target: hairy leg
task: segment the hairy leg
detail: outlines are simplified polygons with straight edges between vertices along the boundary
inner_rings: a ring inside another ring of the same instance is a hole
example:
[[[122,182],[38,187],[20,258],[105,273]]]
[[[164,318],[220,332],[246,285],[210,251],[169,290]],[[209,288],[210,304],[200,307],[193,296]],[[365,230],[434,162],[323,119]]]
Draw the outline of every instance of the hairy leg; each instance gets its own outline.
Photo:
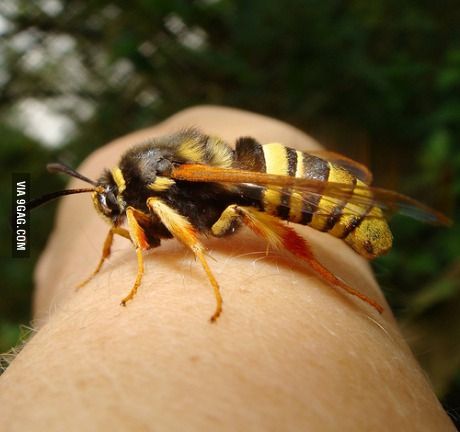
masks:
[[[115,234],[119,235],[129,240],[131,240],[129,233],[126,229],[118,227],[111,227],[108,233],[103,245],[103,249],[101,257],[94,271],[84,280],[77,285],[75,289],[79,289],[86,285],[95,275],[99,273],[105,261],[110,257],[113,240]]]
[[[210,319],[211,322],[215,322],[222,312],[222,298],[219,286],[205,258],[205,250],[202,244],[199,242],[196,230],[185,217],[177,213],[175,210],[163,203],[161,199],[155,198],[151,198],[147,200],[147,204],[151,211],[157,215],[169,231],[180,241],[191,250],[201,263],[210,283],[213,288],[216,301],[216,305],[215,310]]]
[[[219,219],[212,228],[213,234],[220,237],[230,230],[239,219],[256,234],[266,240],[269,245],[276,249],[285,249],[308,264],[313,272],[330,285],[341,288],[349,294],[354,296],[369,304],[380,313],[383,313],[383,308],[379,303],[353,288],[338,278],[319,262],[314,255],[306,239],[301,236],[292,228],[287,226],[287,224],[275,217],[260,211],[254,208],[234,205],[230,205],[222,214]]]

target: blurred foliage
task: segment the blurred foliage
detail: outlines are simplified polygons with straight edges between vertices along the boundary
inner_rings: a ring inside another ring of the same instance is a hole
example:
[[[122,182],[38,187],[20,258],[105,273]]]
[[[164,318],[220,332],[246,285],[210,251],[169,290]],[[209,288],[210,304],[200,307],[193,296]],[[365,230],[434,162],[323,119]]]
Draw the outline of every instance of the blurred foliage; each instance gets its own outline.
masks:
[[[239,107],[280,118],[308,132],[328,146],[368,164],[373,169],[378,184],[415,196],[459,220],[460,160],[460,10],[456,1],[434,2],[425,1],[303,0],[266,1],[258,0],[133,0],[128,4],[119,0],[95,0],[87,3],[74,0],[3,0],[0,4],[0,117],[2,178],[0,192],[3,204],[10,201],[10,172],[31,172],[34,195],[59,188],[61,179],[44,174],[44,163],[59,157],[75,166],[97,146],[128,132],[152,124],[190,105],[209,103]],[[376,273],[404,327],[415,351],[448,406],[459,401],[460,363],[460,225],[447,229],[435,228],[396,216],[393,225],[396,240],[393,252],[375,263]],[[0,350],[5,350],[19,339],[19,324],[29,320],[32,267],[50,229],[52,205],[33,214],[33,242],[31,260],[9,259],[9,245],[2,241],[2,297],[0,305]],[[38,115],[44,112],[55,117],[58,126],[56,135]],[[2,239],[9,238],[8,227],[1,226]]]

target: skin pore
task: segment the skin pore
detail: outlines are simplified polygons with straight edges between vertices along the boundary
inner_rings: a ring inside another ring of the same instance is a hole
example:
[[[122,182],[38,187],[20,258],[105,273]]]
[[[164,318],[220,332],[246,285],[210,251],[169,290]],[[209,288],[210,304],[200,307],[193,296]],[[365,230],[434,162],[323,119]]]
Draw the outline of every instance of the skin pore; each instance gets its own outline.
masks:
[[[74,287],[95,269],[108,228],[95,212],[88,194],[62,198],[53,234],[37,266],[34,317],[35,334],[0,379],[0,413],[4,430],[50,431],[103,430],[180,430],[197,431],[210,430],[413,431],[444,431],[455,430],[402,337],[366,261],[350,249],[344,242],[306,227],[293,226],[308,240],[320,262],[335,274],[386,308],[382,316],[363,302],[321,282],[309,272],[308,268],[283,251],[266,251],[266,244],[244,228],[231,238],[203,240],[209,252],[208,262],[222,290],[223,313],[215,324],[208,323],[215,306],[213,292],[202,269],[191,253],[175,240],[164,241],[161,246],[145,254],[145,275],[136,297],[123,308],[119,301],[128,293],[136,275],[136,257],[130,241],[117,237],[109,260],[96,277],[76,293]],[[303,150],[319,148],[311,138],[282,122],[254,114],[225,108],[205,106],[184,110],[157,126],[125,136],[93,152],[78,170],[89,178],[96,179],[104,167],[113,167],[127,148],[149,137],[171,133],[182,127],[195,126],[209,134],[217,134],[231,144],[241,135],[254,136],[260,143],[277,142]],[[73,179],[69,187],[81,187],[81,182]]]

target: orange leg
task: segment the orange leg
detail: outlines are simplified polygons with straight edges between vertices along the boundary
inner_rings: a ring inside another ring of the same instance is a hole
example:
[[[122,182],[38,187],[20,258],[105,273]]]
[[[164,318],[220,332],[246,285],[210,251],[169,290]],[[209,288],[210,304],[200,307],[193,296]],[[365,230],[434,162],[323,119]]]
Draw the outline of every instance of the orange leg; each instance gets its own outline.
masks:
[[[237,217],[240,217],[244,224],[248,226],[252,231],[266,240],[273,247],[279,249],[286,249],[297,257],[308,263],[312,270],[325,281],[331,285],[339,287],[348,293],[359,298],[373,307],[381,314],[383,311],[383,307],[375,301],[362,293],[346,284],[335,276],[321,264],[315,258],[306,240],[289,227],[279,219],[275,217],[251,207],[242,207],[235,205],[231,205],[223,212],[221,217],[212,228],[213,234],[218,236],[223,234]]]
[[[82,282],[77,285],[76,289],[78,290],[89,282],[100,270],[102,266],[105,261],[109,257],[111,253],[111,249],[114,235],[117,234],[130,240],[130,236],[127,230],[117,227],[112,227],[109,231],[106,238],[104,242],[103,248],[102,255],[98,264],[95,270],[91,274],[91,275]]]
[[[131,207],[128,207],[126,212],[128,228],[130,237],[136,249],[137,261],[138,266],[136,279],[132,288],[128,295],[121,300],[121,305],[126,306],[126,303],[134,298],[141,283],[144,272],[144,268],[142,250],[149,249],[150,245],[147,241],[144,231],[138,222],[138,219],[146,215]]]
[[[199,260],[213,288],[216,301],[215,311],[210,318],[211,322],[215,322],[222,312],[222,298],[220,292],[219,286],[205,258],[205,249],[198,239],[198,234],[196,230],[186,217],[181,215],[158,198],[151,197],[147,201],[147,205],[160,219],[165,226],[171,233],[176,238],[189,248],[190,248],[195,255]]]

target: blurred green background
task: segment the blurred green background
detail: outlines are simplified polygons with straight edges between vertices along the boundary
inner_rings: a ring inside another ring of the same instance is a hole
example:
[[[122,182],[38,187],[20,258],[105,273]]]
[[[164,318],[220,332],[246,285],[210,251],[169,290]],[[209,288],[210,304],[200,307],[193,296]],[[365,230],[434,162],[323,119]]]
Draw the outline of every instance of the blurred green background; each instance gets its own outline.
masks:
[[[0,155],[1,171],[0,196],[2,220],[6,220],[10,201],[11,171],[32,173],[32,196],[63,187],[63,178],[45,173],[45,163],[61,158],[74,167],[95,148],[116,137],[161,120],[183,108],[202,103],[220,104],[247,109],[279,118],[302,129],[329,147],[367,164],[374,171],[376,185],[398,190],[421,200],[459,220],[460,164],[460,9],[458,2],[367,0],[344,1],[142,0],[122,1],[96,0],[84,2],[75,0],[1,0],[0,5]],[[396,240],[392,253],[374,263],[375,272],[391,303],[412,348],[429,375],[446,409],[454,417],[460,417],[460,224],[448,229],[430,226],[398,216],[391,222]],[[35,212],[32,219],[32,250],[30,259],[11,259],[9,224],[1,224],[0,353],[19,343],[23,326],[29,324],[33,266],[52,226],[54,203]]]

